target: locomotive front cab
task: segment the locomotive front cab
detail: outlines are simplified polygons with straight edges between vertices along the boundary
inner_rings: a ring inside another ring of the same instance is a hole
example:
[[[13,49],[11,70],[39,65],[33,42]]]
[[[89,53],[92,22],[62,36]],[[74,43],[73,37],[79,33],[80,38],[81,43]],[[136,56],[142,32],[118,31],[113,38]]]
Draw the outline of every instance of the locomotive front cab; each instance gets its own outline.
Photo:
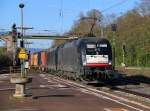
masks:
[[[82,59],[84,71],[84,76],[86,76],[86,80],[88,78],[89,80],[93,80],[103,78],[110,78],[111,74],[113,70],[112,69],[112,53],[111,46],[107,40],[102,40],[104,41],[100,41],[93,43],[86,43],[85,46],[85,50],[82,50]]]
[[[87,43],[86,46],[85,51],[82,51],[82,56],[83,66],[98,67],[104,67],[112,65],[112,58],[111,47],[106,44],[101,44],[97,43],[99,44],[93,43]]]

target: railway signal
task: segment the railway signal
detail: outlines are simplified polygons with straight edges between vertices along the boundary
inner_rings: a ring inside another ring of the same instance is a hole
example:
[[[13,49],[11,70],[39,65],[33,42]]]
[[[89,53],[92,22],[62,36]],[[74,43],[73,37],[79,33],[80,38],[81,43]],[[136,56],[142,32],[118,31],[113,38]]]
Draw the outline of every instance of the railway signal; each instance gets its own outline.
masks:
[[[124,67],[125,67],[125,59],[126,51],[126,47],[125,43],[123,43],[122,48],[122,54],[123,60],[121,65]]]
[[[23,48],[24,48],[24,41],[22,39],[20,42],[20,47]]]
[[[126,54],[126,46],[124,42],[122,47],[124,54]]]
[[[13,65],[16,65],[16,55],[17,41],[17,30],[15,22],[12,26],[12,35],[13,49]]]
[[[111,24],[111,28],[113,32],[116,32],[117,30],[117,24]]]
[[[18,39],[19,38],[20,39],[22,35],[21,34],[19,31],[17,34]]]
[[[16,24],[13,24],[12,27],[12,32],[13,42],[17,42],[17,31]]]

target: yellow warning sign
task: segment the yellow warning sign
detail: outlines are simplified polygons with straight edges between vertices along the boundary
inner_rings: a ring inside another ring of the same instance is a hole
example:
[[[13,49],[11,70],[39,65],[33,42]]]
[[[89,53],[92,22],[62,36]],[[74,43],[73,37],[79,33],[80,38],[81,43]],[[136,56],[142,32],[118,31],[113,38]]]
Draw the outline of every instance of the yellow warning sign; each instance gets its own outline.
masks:
[[[27,55],[26,56],[26,52],[25,49],[21,49],[19,53],[19,58],[21,59],[25,59]]]

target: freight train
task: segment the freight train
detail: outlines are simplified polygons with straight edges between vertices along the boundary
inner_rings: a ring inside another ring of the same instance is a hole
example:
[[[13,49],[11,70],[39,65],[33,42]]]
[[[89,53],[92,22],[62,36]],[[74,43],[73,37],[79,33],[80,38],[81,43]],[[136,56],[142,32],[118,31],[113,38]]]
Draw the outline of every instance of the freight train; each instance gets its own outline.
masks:
[[[30,56],[30,66],[36,68],[47,71],[54,72],[55,72],[61,76],[65,76],[76,80],[87,81],[89,82],[94,81],[98,81],[105,78],[113,78],[114,74],[113,71],[114,73],[112,62],[112,50],[111,45],[107,39],[95,37],[84,37],[82,38],[74,39],[66,42],[63,44],[57,47],[52,49],[48,49],[43,51],[31,53]]]

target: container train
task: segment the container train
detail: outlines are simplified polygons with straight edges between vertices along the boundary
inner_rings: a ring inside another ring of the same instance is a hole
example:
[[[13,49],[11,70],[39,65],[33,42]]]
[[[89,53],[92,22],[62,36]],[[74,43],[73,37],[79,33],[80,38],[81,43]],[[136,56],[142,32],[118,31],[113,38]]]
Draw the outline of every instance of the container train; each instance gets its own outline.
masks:
[[[30,66],[36,68],[47,71],[53,72],[57,72],[57,74],[71,78],[76,80],[87,81],[89,82],[94,81],[98,81],[105,78],[113,78],[114,74],[113,71],[114,73],[112,62],[112,50],[111,45],[107,39],[95,37],[83,37],[85,38],[80,38],[71,40],[66,42],[63,44],[57,47],[52,49],[48,49],[43,51],[31,53],[30,56]]]

